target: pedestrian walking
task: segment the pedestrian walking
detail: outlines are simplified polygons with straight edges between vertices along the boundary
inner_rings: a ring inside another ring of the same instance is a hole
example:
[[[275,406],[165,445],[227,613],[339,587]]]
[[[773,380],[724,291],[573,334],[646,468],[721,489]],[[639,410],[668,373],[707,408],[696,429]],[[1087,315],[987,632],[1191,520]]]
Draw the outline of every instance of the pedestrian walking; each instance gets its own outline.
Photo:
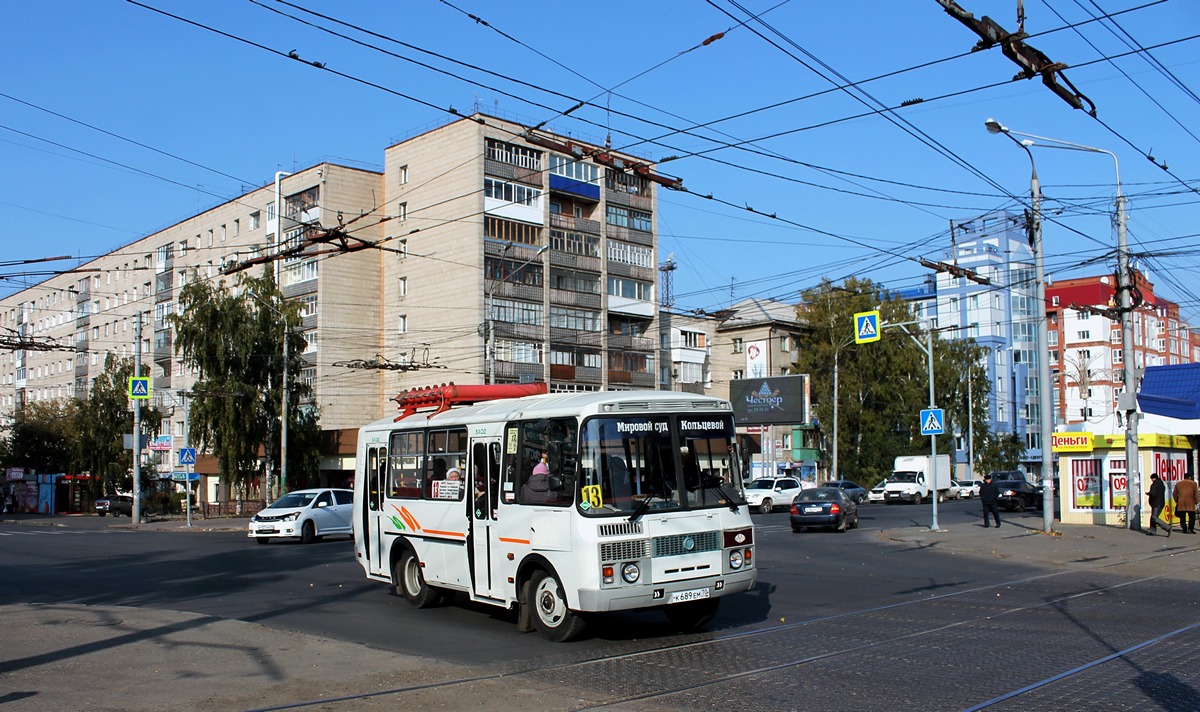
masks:
[[[1195,534],[1196,513],[1197,505],[1200,498],[1200,488],[1197,484],[1192,473],[1188,472],[1184,475],[1184,479],[1175,485],[1173,495],[1175,503],[1175,511],[1180,521],[1181,532]]]
[[[999,487],[993,482],[991,474],[985,474],[979,495],[983,511],[983,525],[986,529],[990,526],[988,516],[990,513],[994,519],[996,528],[1000,528],[1001,524],[998,507]]]
[[[1151,473],[1152,482],[1148,492],[1148,503],[1151,509],[1150,520],[1150,527],[1152,534],[1156,534],[1158,528],[1162,527],[1166,532],[1168,538],[1171,533],[1171,524],[1161,519],[1161,515],[1166,503],[1165,493],[1165,485],[1157,473]]]

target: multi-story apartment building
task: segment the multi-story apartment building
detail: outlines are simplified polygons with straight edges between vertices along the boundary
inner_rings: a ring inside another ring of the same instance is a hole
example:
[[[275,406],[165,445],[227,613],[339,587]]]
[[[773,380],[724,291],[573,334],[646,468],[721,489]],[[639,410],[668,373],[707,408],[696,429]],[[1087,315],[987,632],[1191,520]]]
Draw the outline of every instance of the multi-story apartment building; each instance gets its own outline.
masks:
[[[984,365],[991,388],[988,409],[989,428],[992,432],[1016,434],[1027,446],[1022,460],[1032,472],[1038,471],[1041,458],[1039,392],[1037,377],[1038,354],[1033,255],[1027,235],[1023,216],[1000,211],[953,224],[951,249],[947,252],[945,262],[983,279],[978,281],[942,270],[923,286],[900,294],[913,302],[917,315],[943,329],[942,338],[969,338],[986,349]],[[957,460],[963,464],[969,459],[967,433],[958,433],[956,442]]]
[[[1119,300],[1115,275],[1099,275],[1058,281],[1047,288],[1051,371],[1054,383],[1053,400],[1060,423],[1070,424],[1101,419],[1115,412],[1118,397],[1125,389],[1122,330],[1119,322],[1104,312],[1116,306]],[[1141,302],[1132,314],[1135,368],[1200,362],[1200,339],[1180,316],[1178,305],[1154,293],[1154,286],[1144,274],[1134,270],[1134,287]]]
[[[660,389],[700,394],[713,394],[712,359],[712,341],[719,323],[714,316],[676,313],[663,309],[659,314],[659,324],[661,339],[662,366],[660,376]],[[727,382],[722,397],[728,397]]]
[[[152,366],[160,406],[172,407],[170,431],[183,435],[182,398],[196,378],[178,357],[167,316],[175,311],[179,291],[189,278],[220,280],[223,267],[300,245],[316,231],[339,229],[378,248],[340,252],[329,244],[272,263],[286,298],[303,303],[306,367],[300,376],[313,385],[325,438],[320,477],[325,482],[341,482],[353,472],[357,428],[392,411],[388,400],[406,388],[440,382],[546,382],[551,391],[656,388],[659,336],[656,318],[656,189],[678,182],[661,176],[642,158],[478,113],[422,132],[386,148],[384,174],[325,163],[280,178],[283,209],[276,215],[275,185],[268,185],[90,261],[71,274],[59,275],[0,300],[0,329],[66,346],[70,351],[0,353],[0,418],[33,399],[83,397],[109,354],[134,355],[133,319],[144,314],[143,359]],[[202,457],[198,472],[213,474],[217,466]],[[212,480],[205,499],[225,498]],[[383,368],[349,368],[373,363]]]
[[[21,350],[0,354],[0,417],[8,417],[24,403],[57,398],[86,398],[91,382],[103,371],[107,354],[131,359],[137,351],[137,319],[142,319],[141,360],[152,371],[153,403],[167,414],[165,433],[183,439],[186,401],[196,377],[175,351],[174,333],[167,317],[177,311],[179,293],[190,279],[234,282],[222,269],[281,249],[275,234],[282,231],[284,244],[296,244],[303,233],[338,226],[338,215],[370,214],[378,191],[379,173],[325,163],[280,179],[283,208],[277,215],[274,185],[265,186],[156,232],[0,300],[0,326],[38,344],[60,346],[61,350]],[[378,318],[377,303],[379,254],[369,250],[330,259],[300,258],[276,263],[284,295],[302,303],[307,346],[301,378],[315,386],[315,400],[331,443],[342,440],[368,417],[383,416],[377,373],[336,369],[333,362],[378,351]],[[336,447],[331,447],[322,466],[327,476],[347,475],[353,466]],[[377,221],[368,218],[358,225],[357,236],[376,240]],[[204,493],[206,501],[226,498],[213,477]],[[216,462],[202,456],[197,472],[216,474]],[[338,332],[352,323],[355,339]]]

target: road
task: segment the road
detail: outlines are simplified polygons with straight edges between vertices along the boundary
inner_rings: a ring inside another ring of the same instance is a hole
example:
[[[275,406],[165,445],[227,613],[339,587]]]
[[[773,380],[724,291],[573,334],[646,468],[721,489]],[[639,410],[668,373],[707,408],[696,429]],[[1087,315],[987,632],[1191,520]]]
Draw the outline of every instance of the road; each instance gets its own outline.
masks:
[[[1074,556],[1064,563],[1038,555],[1039,542],[1020,542],[1032,555],[1006,555],[1004,536],[1029,538],[1040,525],[1040,514],[1009,515],[1005,535],[995,531],[996,552],[967,551],[890,535],[929,527],[929,507],[866,505],[858,531],[791,533],[786,513],[756,514],[759,588],[726,600],[708,632],[691,636],[675,635],[657,612],[613,615],[594,622],[582,640],[564,646],[516,632],[512,615],[460,601],[431,610],[414,610],[379,583],[365,581],[344,537],[306,546],[287,543],[254,546],[240,533],[191,533],[115,530],[98,518],[55,520],[65,526],[0,525],[0,607],[28,603],[180,611],[262,625],[273,631],[301,632],[429,663],[419,689],[409,681],[388,681],[386,695],[365,697],[361,682],[280,699],[271,696],[269,704],[349,696],[341,710],[410,705],[417,698],[426,709],[456,709],[467,692],[494,703],[508,684],[517,684],[534,698],[512,697],[513,709],[592,708],[620,701],[620,709],[966,709],[1070,670],[1172,632],[1153,652],[1199,642],[1186,625],[1200,622],[1192,593],[1199,578],[1195,538],[1138,541],[1132,556]],[[945,529],[979,535],[977,502],[948,502],[940,507],[940,523]],[[1191,683],[1167,676],[1162,700],[1145,691],[1162,709],[1200,709]],[[1131,655],[1122,657],[1119,676],[1109,667],[1101,682],[1139,689],[1129,676]],[[571,699],[550,705],[535,693],[569,689]],[[1095,698],[1075,707],[1056,698],[1059,709],[1103,709]],[[1062,691],[1082,680],[1082,671],[1055,685]],[[1090,694],[1106,688],[1093,682],[1080,688]],[[1042,687],[1021,694],[1026,703]],[[1013,701],[1011,709],[1036,709]]]

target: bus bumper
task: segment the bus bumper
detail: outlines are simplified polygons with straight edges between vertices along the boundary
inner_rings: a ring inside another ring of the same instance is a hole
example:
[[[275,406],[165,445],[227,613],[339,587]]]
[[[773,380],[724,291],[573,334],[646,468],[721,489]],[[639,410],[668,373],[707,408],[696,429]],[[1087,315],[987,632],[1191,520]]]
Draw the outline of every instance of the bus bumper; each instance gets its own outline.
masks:
[[[649,608],[683,600],[692,600],[721,597],[749,590],[755,586],[757,578],[757,569],[752,568],[747,571],[703,578],[652,584],[645,584],[602,589],[580,589],[578,611],[603,612]]]

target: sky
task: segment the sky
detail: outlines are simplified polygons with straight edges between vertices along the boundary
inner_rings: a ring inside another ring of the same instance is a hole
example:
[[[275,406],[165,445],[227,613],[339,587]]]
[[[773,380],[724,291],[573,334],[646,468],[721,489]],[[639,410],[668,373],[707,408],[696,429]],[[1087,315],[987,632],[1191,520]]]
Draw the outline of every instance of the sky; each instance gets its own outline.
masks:
[[[1161,295],[1177,302],[1194,325],[1200,318],[1200,32],[1200,4],[1190,0],[1024,0],[1026,43],[1067,68],[1062,75],[1096,112],[1075,109],[1038,80],[1013,80],[1019,68],[996,48],[971,52],[979,37],[944,11],[938,1],[693,0],[493,3],[480,0],[204,0],[49,0],[6,7],[6,39],[0,53],[0,297],[242,194],[272,182],[273,174],[326,161],[380,170],[387,145],[479,106],[509,117],[659,161],[659,171],[682,179],[685,190],[658,192],[659,261],[672,260],[675,309],[713,311],[750,296],[791,301],[824,278],[868,277],[896,290],[917,286],[928,272],[915,259],[946,260],[951,224],[997,209],[1022,210],[1029,200],[1030,159],[1017,144],[983,127],[993,117],[1013,130],[1113,151],[1119,162],[1132,252]],[[1044,192],[1046,263],[1050,280],[1113,272],[1115,167],[1111,156],[1051,148],[1037,138],[1031,149]],[[1018,0],[958,0],[963,9],[1015,32]],[[73,260],[18,264],[66,254]]]

